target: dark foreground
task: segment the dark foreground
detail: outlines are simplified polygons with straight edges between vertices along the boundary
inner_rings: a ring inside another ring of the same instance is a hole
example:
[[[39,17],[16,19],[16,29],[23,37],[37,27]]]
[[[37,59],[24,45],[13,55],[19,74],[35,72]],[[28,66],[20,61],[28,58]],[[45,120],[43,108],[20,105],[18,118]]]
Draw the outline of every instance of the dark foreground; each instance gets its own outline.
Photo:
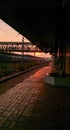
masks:
[[[39,69],[38,71],[29,76],[19,83],[14,85],[14,87],[10,88],[10,89],[0,96],[0,130],[70,130],[70,88],[60,87],[52,86],[44,83],[45,74],[50,72],[52,68],[51,69],[50,63],[49,65]]]

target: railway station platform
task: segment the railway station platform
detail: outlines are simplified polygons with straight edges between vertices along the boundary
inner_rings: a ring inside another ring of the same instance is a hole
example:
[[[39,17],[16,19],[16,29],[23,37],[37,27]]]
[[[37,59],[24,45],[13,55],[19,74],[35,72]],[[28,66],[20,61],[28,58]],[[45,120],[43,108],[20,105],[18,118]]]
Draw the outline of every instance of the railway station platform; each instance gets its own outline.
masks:
[[[0,95],[0,130],[70,130],[70,88],[68,87],[59,87],[52,85],[54,86],[45,83],[45,75],[46,73],[50,73],[50,71],[54,70],[52,65],[49,62],[49,64],[44,66],[33,73],[28,77],[23,80],[19,83],[15,85],[4,93],[5,94]]]

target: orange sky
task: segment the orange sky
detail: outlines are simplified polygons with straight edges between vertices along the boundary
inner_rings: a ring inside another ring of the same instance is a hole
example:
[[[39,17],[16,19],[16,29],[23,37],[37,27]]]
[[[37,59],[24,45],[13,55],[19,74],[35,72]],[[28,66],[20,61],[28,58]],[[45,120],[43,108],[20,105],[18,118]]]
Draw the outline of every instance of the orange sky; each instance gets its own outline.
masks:
[[[16,42],[14,41],[21,42],[22,40],[22,35],[20,34],[15,30],[7,24],[2,20],[0,18],[0,41],[6,41],[4,42],[9,41]],[[29,41],[25,38],[24,39],[25,41]]]

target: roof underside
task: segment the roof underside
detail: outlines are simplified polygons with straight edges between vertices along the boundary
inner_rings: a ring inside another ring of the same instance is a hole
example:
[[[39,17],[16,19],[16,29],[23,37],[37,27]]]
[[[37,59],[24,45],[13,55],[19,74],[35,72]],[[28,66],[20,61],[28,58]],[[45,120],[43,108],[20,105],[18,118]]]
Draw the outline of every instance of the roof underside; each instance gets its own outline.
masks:
[[[15,29],[24,36],[26,37],[40,48],[43,50],[43,49],[48,47],[53,48],[54,48],[57,40],[55,40],[60,38],[58,37],[63,37],[64,35],[64,39],[66,36],[66,39],[65,40],[69,38],[70,32],[70,2],[69,4],[68,0],[34,0],[19,0],[21,1],[13,0],[5,0],[0,1],[0,14],[2,19]],[[63,36],[62,34],[63,32]]]

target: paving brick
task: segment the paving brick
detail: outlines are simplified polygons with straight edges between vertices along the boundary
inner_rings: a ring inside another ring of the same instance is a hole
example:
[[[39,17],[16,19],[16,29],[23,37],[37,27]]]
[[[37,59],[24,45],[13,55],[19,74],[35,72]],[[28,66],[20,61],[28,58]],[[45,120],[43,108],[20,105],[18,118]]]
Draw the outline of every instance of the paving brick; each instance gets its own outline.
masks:
[[[59,129],[69,130],[70,124],[69,126],[70,118],[70,93],[69,88],[62,88],[54,86],[50,86],[50,85],[44,83],[44,77],[47,71],[49,72],[50,71],[49,69],[53,70],[51,69],[53,68],[49,65],[42,68],[33,74],[23,81],[16,85],[12,88],[2,95],[0,97],[0,130],[61,130]]]
[[[8,129],[9,129],[13,130],[16,124],[16,122],[15,121],[11,121],[10,125],[9,123]]]
[[[10,125],[10,121],[8,120],[7,119],[3,125],[3,127],[8,129],[9,125]]]

